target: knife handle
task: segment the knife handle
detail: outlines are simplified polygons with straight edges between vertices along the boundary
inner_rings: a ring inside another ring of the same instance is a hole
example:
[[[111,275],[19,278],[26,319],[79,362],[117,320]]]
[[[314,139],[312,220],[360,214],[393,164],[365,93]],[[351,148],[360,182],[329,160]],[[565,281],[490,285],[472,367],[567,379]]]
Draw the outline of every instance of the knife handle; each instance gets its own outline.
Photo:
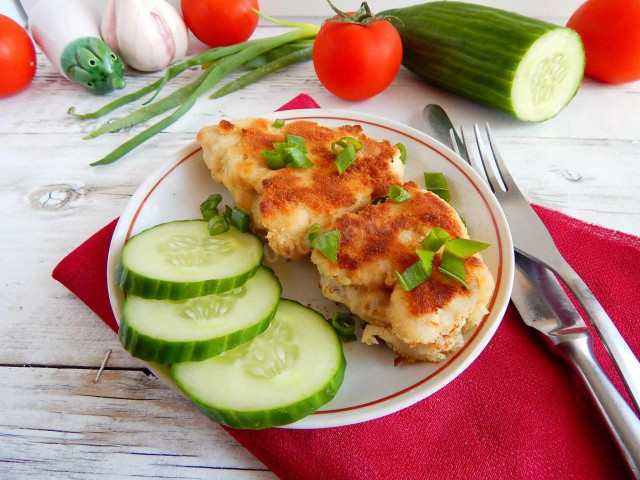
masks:
[[[601,339],[619,373],[622,380],[625,385],[636,408],[640,411],[640,363],[603,308],[583,280],[569,267],[570,272],[565,272],[561,277],[583,308]]]
[[[578,335],[571,339],[556,345],[568,358],[583,381],[606,423],[635,478],[640,480],[640,420],[629,405],[620,394],[603,371],[593,354],[591,346],[591,338],[586,335]]]

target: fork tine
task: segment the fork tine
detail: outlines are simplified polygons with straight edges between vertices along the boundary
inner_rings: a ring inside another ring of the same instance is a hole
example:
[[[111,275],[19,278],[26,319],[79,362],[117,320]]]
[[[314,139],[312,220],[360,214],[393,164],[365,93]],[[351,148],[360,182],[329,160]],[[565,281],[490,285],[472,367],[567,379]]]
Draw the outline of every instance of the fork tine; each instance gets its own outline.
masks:
[[[497,143],[490,127],[489,123],[485,123],[486,130],[490,145],[500,177],[504,186],[507,191],[511,189],[519,190],[504,161],[499,151]]]
[[[451,127],[449,130],[450,143],[453,150],[456,154],[457,154],[470,165],[472,165],[468,155],[465,156],[461,155],[460,149],[459,148],[458,143],[456,140],[454,127]]]
[[[500,182],[496,176],[490,162],[491,162],[490,157],[482,139],[481,133],[478,124],[474,124],[474,130],[480,156],[485,173],[494,193],[498,194],[502,190]]]
[[[449,130],[449,135],[451,147],[454,152],[459,155],[461,153],[454,136],[453,128],[452,126]]]
[[[486,174],[485,168],[483,163],[478,160],[476,152],[478,150],[473,148],[473,145],[476,144],[475,139],[471,138],[467,131],[464,127],[461,127],[462,138],[465,149],[469,162],[472,167],[489,186],[492,191],[495,191],[493,187]]]

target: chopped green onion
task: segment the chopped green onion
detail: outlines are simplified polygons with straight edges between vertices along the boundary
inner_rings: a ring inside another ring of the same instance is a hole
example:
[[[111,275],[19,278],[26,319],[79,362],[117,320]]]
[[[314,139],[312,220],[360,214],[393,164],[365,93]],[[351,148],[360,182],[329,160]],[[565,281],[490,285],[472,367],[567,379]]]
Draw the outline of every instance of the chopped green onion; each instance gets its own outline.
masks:
[[[352,137],[342,137],[341,139],[332,143],[331,148],[332,152],[336,155],[336,164],[339,174],[342,175],[356,159],[356,152],[362,148],[362,146],[359,141]],[[337,146],[342,147],[341,151],[338,150]]]
[[[401,274],[395,270],[394,272],[400,283],[402,288],[406,291],[410,291],[412,290],[425,281],[428,280],[431,275],[433,266],[433,261],[436,252],[428,251],[420,249],[415,249],[420,260],[410,266]]]
[[[478,252],[487,248],[489,244],[459,237],[454,239],[447,241],[445,245],[439,270],[450,277],[460,282],[466,288],[468,288],[466,281],[466,271],[464,259],[469,257]]]
[[[270,150],[260,150],[260,154],[267,164],[271,169],[279,169],[284,167],[285,163],[283,158],[281,154],[276,151]]]
[[[282,156],[285,163],[289,163],[293,168],[303,168],[305,169],[314,166],[313,162],[305,155],[305,153],[298,149],[293,147],[289,147],[284,149]]]
[[[279,153],[283,153],[286,147],[287,148],[298,148],[297,144],[289,142],[273,142],[272,144],[275,151]]]
[[[306,240],[310,243],[312,238],[313,238],[322,231],[322,227],[319,223],[314,223],[310,228],[306,236]]]
[[[460,217],[460,218],[461,221],[466,228],[467,224],[464,218]]]
[[[285,142],[287,143],[294,144],[298,149],[304,153],[308,153],[308,152],[305,141],[302,137],[294,135],[286,134],[285,137]]]
[[[277,119],[272,123],[272,127],[275,128],[281,128],[285,125],[285,121],[282,119]]]
[[[358,151],[362,149],[362,145],[361,144],[358,140],[352,137],[343,137],[338,141],[341,142],[345,142],[345,141],[349,143],[353,146],[356,151]]]
[[[456,280],[461,283],[463,287],[468,289],[468,285],[466,283],[466,274],[465,261],[447,251],[446,247],[443,253],[440,265],[438,270],[442,273]]]
[[[443,174],[439,172],[429,173],[424,172],[424,175],[426,187],[427,190],[432,192],[447,202],[451,201],[450,200],[450,194],[446,180]]]
[[[430,232],[428,236],[424,238],[421,244],[426,250],[434,252],[438,251],[445,243],[450,237],[449,233],[445,230],[439,227],[434,227]]]
[[[409,266],[401,275],[396,269],[394,272],[399,281],[402,288],[406,291],[411,291],[429,278],[423,266],[421,260]]]
[[[337,156],[340,152],[337,148],[338,145],[344,149],[347,147],[347,143],[344,142],[340,140],[338,141],[336,141],[331,144],[331,149],[335,156],[336,155]]]
[[[388,197],[386,196],[381,196],[383,197],[378,197],[374,199],[371,203],[372,205],[376,205],[380,203],[382,203],[387,200]]]
[[[232,210],[227,204],[225,211],[224,216],[231,225],[241,232],[246,232],[249,228],[250,221],[249,216],[247,213],[235,206]]]
[[[351,144],[347,144],[345,148],[337,155],[336,159],[336,163],[339,174],[342,175],[349,167],[355,160],[356,156],[355,148]]]
[[[401,203],[411,199],[411,195],[399,185],[391,185],[388,190],[388,197],[392,202],[397,203]]]
[[[200,210],[202,215],[205,220],[208,220],[214,216],[218,216],[218,206],[222,199],[222,196],[219,194],[211,194],[200,206]]]
[[[357,338],[355,334],[355,320],[347,314],[339,312],[334,313],[329,322],[334,330],[338,335],[340,339],[346,341],[346,342],[355,341]]]
[[[229,230],[229,225],[227,221],[224,217],[219,215],[216,215],[208,219],[208,229],[211,236],[214,236],[225,232]]]
[[[268,150],[261,150],[260,153],[270,168],[275,169],[283,168],[286,164],[290,164],[294,168],[310,168],[315,164],[304,154],[308,152],[304,139],[299,136],[286,134],[284,142],[272,142],[274,151]]]
[[[403,164],[405,164],[406,160],[406,148],[402,143],[398,143],[394,146],[396,146],[400,152],[400,159]]]
[[[428,251],[420,249],[416,249],[416,252],[420,260],[420,262],[427,276],[425,280],[429,278],[432,272],[433,262],[436,252],[434,251]]]
[[[337,230],[331,230],[323,233],[319,233],[322,227],[318,224],[313,224],[306,236],[306,238],[312,248],[319,251],[328,259],[333,263],[337,263],[337,256],[340,243],[340,232]]]
[[[486,243],[458,237],[447,242],[444,249],[450,254],[459,258],[464,259],[469,257],[489,247],[490,245]]]

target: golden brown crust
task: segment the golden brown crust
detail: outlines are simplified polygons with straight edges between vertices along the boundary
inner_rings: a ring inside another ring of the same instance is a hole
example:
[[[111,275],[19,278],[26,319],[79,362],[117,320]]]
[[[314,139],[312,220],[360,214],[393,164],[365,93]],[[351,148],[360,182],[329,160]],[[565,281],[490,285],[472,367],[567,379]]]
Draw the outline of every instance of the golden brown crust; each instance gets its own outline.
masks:
[[[418,238],[423,238],[434,227],[444,228],[452,238],[464,235],[459,218],[450,206],[435,195],[420,189],[414,182],[406,182],[402,187],[413,196],[406,202],[395,204],[389,200],[377,205],[370,205],[359,213],[344,215],[336,219],[332,227],[340,231],[341,239],[337,267],[348,270],[362,268],[365,263],[377,264],[384,258],[394,270],[402,272],[419,259],[414,250],[421,247],[419,241],[407,242],[403,240],[402,233],[408,231],[418,233]],[[462,286],[437,270],[441,259],[438,253],[434,261],[433,274],[427,281],[405,295],[412,315],[417,316],[436,311],[457,296],[469,294]]]
[[[297,204],[302,204],[320,215],[327,215],[348,207],[357,201],[357,192],[370,191],[373,197],[384,194],[389,185],[399,181],[398,175],[389,169],[390,160],[396,155],[396,149],[387,141],[378,142],[363,134],[360,126],[343,126],[335,128],[324,127],[314,122],[298,121],[284,125],[280,138],[265,134],[260,138],[261,130],[243,129],[243,134],[252,141],[244,148],[245,155],[260,149],[270,149],[273,141],[284,141],[284,134],[296,135],[305,139],[309,157],[314,164],[309,172],[310,178],[291,168],[280,169],[262,183],[264,191],[260,206],[263,218],[279,214]],[[358,153],[355,161],[341,176],[338,172],[335,163],[335,156],[330,147],[332,143],[346,136],[354,137],[364,146]]]
[[[232,194],[237,205],[250,213],[253,226],[267,238],[271,247],[279,254],[289,258],[299,258],[310,251],[304,236],[314,222],[326,228],[334,218],[344,213],[360,210],[377,196],[383,195],[391,184],[401,182],[403,166],[399,159],[399,150],[387,141],[377,141],[365,135],[359,125],[348,125],[330,128],[308,121],[293,121],[280,128],[273,128],[271,120],[256,118],[231,122],[224,120],[217,125],[202,128],[196,137],[203,147],[204,159],[214,179],[224,184]],[[288,166],[279,170],[271,170],[260,154],[260,150],[273,150],[273,143],[285,141],[285,133],[304,138],[308,151],[307,155],[315,166],[307,169],[294,169]],[[345,136],[356,138],[363,145],[353,164],[342,175],[338,173],[331,144]]]
[[[393,272],[401,272],[419,260],[415,250],[421,247],[421,242],[435,226],[445,229],[452,237],[467,237],[466,228],[453,208],[434,194],[420,189],[413,181],[401,185],[413,197],[402,203],[385,202],[367,207],[358,213],[345,214],[335,220],[329,228],[340,230],[341,238],[337,264],[330,263],[321,253],[314,251],[311,259],[320,269],[322,292],[328,298],[342,302],[369,324],[365,329],[362,340],[366,343],[383,341],[403,357],[432,361],[440,361],[464,344],[463,331],[478,324],[485,313],[493,288],[493,279],[478,254],[465,260],[468,289],[438,270],[442,255],[436,252],[431,277],[409,292],[403,290]]]
[[[416,317],[435,312],[446,305],[453,299],[457,297],[470,295],[471,291],[462,287],[460,283],[443,274],[437,270],[441,259],[438,254],[434,260],[432,274],[430,278],[409,292],[403,292],[406,301],[411,315]],[[414,262],[419,259],[416,254]]]
[[[361,268],[363,263],[371,263],[378,262],[382,256],[389,260],[396,270],[403,271],[418,259],[414,249],[419,248],[419,242],[407,243],[401,237],[401,233],[405,231],[414,232],[423,238],[433,227],[446,229],[453,238],[464,234],[459,218],[453,209],[445,202],[433,194],[420,189],[414,182],[405,182],[402,187],[412,195],[411,199],[402,203],[394,203],[389,200],[377,205],[369,205],[359,213],[347,214],[336,219],[331,228],[339,230],[341,234],[341,240],[338,258],[338,267],[345,269]]]

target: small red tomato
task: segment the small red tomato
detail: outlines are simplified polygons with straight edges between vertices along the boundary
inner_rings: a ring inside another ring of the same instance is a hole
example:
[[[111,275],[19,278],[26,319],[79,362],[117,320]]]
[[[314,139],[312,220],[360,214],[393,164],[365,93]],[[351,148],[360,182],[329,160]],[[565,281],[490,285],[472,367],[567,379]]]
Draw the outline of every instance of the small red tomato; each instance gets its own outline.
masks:
[[[610,83],[622,83],[640,79],[640,0],[589,0],[578,8],[568,21],[567,26],[575,31],[581,36],[585,50],[586,61],[585,74],[593,78]]]
[[[32,42],[26,31],[17,23],[10,18],[0,14],[0,98],[6,97],[14,94],[22,90],[29,85],[35,75],[36,67],[36,53]]]
[[[369,24],[344,23],[328,20],[323,24],[315,40],[313,50],[313,64],[317,75],[322,84],[335,95],[348,100],[359,100],[371,97],[383,91],[394,79],[400,67],[402,59],[402,46],[400,37],[394,26],[387,20],[381,19]]]
[[[199,40],[211,47],[227,46],[239,43],[248,39],[254,31],[258,22],[258,16],[252,9],[259,10],[258,0],[181,0],[182,13],[187,26]]]

